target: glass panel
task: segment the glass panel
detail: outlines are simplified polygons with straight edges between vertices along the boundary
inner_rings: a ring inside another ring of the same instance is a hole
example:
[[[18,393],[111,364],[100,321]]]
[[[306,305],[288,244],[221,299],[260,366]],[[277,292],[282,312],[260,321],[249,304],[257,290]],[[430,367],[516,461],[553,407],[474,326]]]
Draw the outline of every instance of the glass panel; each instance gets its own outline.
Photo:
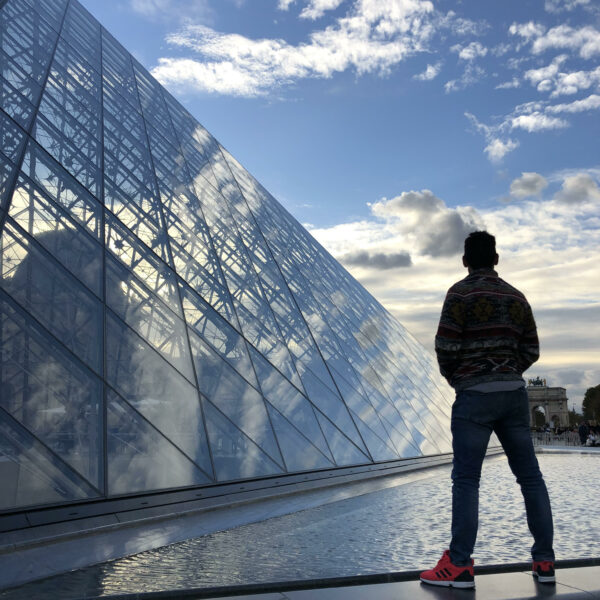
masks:
[[[314,446],[276,410],[267,404],[272,423],[278,439],[288,472],[328,468],[335,466],[331,461]]]
[[[100,380],[78,364],[54,342],[41,332],[40,328],[26,320],[8,301],[4,295],[0,295],[0,406],[40,439],[52,451],[95,486],[101,489],[102,485],[103,442],[102,437],[102,388]]]
[[[189,380],[194,381],[193,373],[184,322],[175,316],[157,297],[147,291],[145,287],[134,277],[132,273],[109,256],[107,256],[106,271],[106,292],[107,304],[135,331],[147,341],[167,360],[174,366]]]
[[[316,418],[314,408],[302,394],[254,349],[250,348],[252,357],[263,394],[267,400],[293,424],[314,445],[324,454],[332,460],[331,454]]]
[[[122,194],[122,190],[116,188],[110,180],[105,179],[105,201],[106,205],[130,231],[142,241],[160,257],[165,263],[170,263],[170,259],[168,251],[166,235],[159,221],[157,223],[137,207],[135,203]],[[145,195],[147,199],[153,197],[149,194]]]
[[[206,419],[207,429],[211,447],[213,460],[218,481],[224,481],[273,475],[284,472],[280,467],[245,435],[238,429],[219,411],[208,401],[202,399]]]
[[[169,439],[184,452],[207,473],[211,473],[210,461],[197,391],[192,385],[145,342],[116,317],[107,313],[107,348],[106,367],[107,379],[123,397]]]
[[[182,295],[184,313],[187,322],[202,338],[206,342],[235,368],[249,383],[257,387],[256,377],[243,339],[235,330],[204,301],[186,286],[180,284]]]
[[[165,210],[165,216],[167,224],[167,229],[170,240],[176,242],[180,248],[188,254],[210,274],[214,279],[222,280],[219,267],[219,263],[213,250],[207,227],[200,216],[193,215],[193,222],[188,218],[186,223],[173,215],[169,210]]]
[[[84,286],[65,271],[33,242],[18,231],[9,219],[6,223],[2,239],[1,267],[3,288],[70,349],[96,371],[100,373],[102,362],[102,308],[100,302],[88,292]]]
[[[107,211],[106,216],[106,246],[126,267],[130,269],[143,284],[151,291],[158,295],[173,312],[182,317],[182,309],[177,289],[176,276],[168,267],[147,249],[111,215]]]
[[[39,14],[57,31],[59,30],[60,26],[66,6],[68,0],[24,0],[30,7],[34,9],[33,14]],[[13,4],[22,4],[19,2],[13,2]],[[26,9],[24,2],[23,4],[24,8]]]
[[[351,412],[354,418],[354,421],[374,461],[381,461],[398,459],[399,455],[386,443],[377,435],[373,431],[370,427],[359,418],[356,414]],[[388,437],[386,433],[386,439]]]
[[[109,389],[107,400],[108,490],[110,495],[184,487],[210,483],[210,479],[194,464],[125,402]]]
[[[2,153],[14,163],[18,160],[25,137],[25,133],[7,116],[0,110],[0,152]]]
[[[338,466],[371,463],[372,461],[362,452],[346,437],[323,415],[317,411],[317,417]]]
[[[306,390],[309,400],[322,412],[357,445],[362,449],[366,451],[354,424],[350,416],[347,408],[339,396],[335,394],[324,385],[307,369],[301,376],[302,381]]]
[[[182,250],[178,246],[175,242],[171,241],[171,247],[173,255],[175,268],[179,276],[188,283],[190,288],[216,310],[231,324],[235,327],[239,329],[239,324],[233,310],[228,291],[214,279],[194,260]]]
[[[28,76],[17,63],[10,58],[4,51],[0,50],[0,76],[8,83],[25,99],[32,104],[36,103],[41,92],[41,88],[39,84]]]
[[[81,225],[93,236],[100,241],[101,237],[101,205],[53,159],[34,142],[30,141],[26,150],[22,169],[38,186],[76,221]]]
[[[213,351],[190,329],[190,338],[200,391],[241,430],[276,462],[282,465],[282,460],[265,407],[262,396],[252,387],[231,367]]]
[[[85,233],[52,202],[24,177],[20,175],[11,201],[9,213],[13,219],[39,243],[48,250],[50,254],[93,291],[98,297],[102,294],[102,247]]]
[[[33,131],[33,135],[38,142],[85,187],[98,198],[100,173],[99,168],[100,157],[98,153],[99,147],[97,143],[89,149],[88,156],[91,161],[84,157],[78,147],[60,133],[42,116],[38,115]]]
[[[332,374],[347,406],[375,432],[385,443],[389,443],[388,436],[374,409],[362,393],[359,392],[354,388],[342,377],[333,369],[331,369]]]
[[[0,73],[0,107],[26,130],[28,128],[34,111],[32,104],[19,94],[16,89],[5,80]]]
[[[40,104],[39,111],[60,133],[74,143],[89,160],[94,161],[99,152],[100,124],[99,116],[85,109],[80,105],[72,106],[64,95],[59,99],[63,102],[58,103],[54,95],[45,93]]]
[[[57,459],[27,431],[19,425],[0,409],[0,482],[0,510],[87,499],[95,497],[99,494],[86,482],[78,477],[66,466]]]

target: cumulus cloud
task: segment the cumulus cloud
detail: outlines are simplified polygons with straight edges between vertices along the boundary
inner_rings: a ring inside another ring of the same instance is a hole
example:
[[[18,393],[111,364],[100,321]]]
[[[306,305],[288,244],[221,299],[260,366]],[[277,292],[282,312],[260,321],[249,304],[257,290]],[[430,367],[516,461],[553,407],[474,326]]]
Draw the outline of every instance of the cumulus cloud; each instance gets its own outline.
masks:
[[[529,132],[537,132],[547,130],[559,129],[568,127],[568,122],[557,117],[551,117],[539,112],[535,112],[530,114],[513,117],[511,121],[511,128],[515,129],[519,128]]]
[[[443,64],[439,62],[435,64],[428,64],[425,71],[421,73],[414,76],[414,79],[425,81],[433,80],[439,73]]]
[[[519,147],[519,142],[511,139],[503,140],[499,138],[492,138],[485,147],[484,150],[490,161],[496,163],[500,162],[504,157],[507,154]]]
[[[525,79],[529,80],[532,85],[536,86],[538,91],[545,92],[552,90],[551,98],[561,95],[570,95],[575,94],[584,89],[588,89],[594,85],[600,84],[600,66],[588,71],[584,70],[565,72],[561,70],[562,65],[567,59],[567,55],[562,54],[554,58],[551,64],[541,68],[531,69],[525,72],[523,76]]]
[[[479,57],[483,57],[487,55],[488,49],[479,42],[478,41],[474,41],[465,46],[462,46],[459,44],[452,46],[451,49],[453,52],[457,52],[460,60],[472,61]]]
[[[600,108],[600,95],[593,94],[585,98],[568,103],[565,103],[548,106],[545,110],[550,113],[576,113],[591,110],[595,110]]]
[[[546,29],[542,24],[536,23],[530,20],[529,22],[522,24],[513,23],[509,28],[509,34],[519,36],[523,38],[527,41],[534,38],[539,38],[545,33]]]
[[[300,12],[300,17],[303,18],[314,20],[323,16],[326,11],[335,9],[341,5],[344,0],[310,0],[307,6]]]
[[[563,54],[554,58],[551,64],[540,68],[527,70],[523,75],[524,78],[530,81],[532,85],[537,86],[546,81],[554,78],[559,72],[561,66],[567,59],[567,55]]]
[[[582,58],[588,59],[600,53],[600,32],[594,26],[585,26],[580,28],[576,28],[563,24],[550,29],[544,34],[536,38],[532,45],[532,50],[534,54],[539,54],[549,49],[569,49],[577,51]]]
[[[186,58],[160,58],[152,72],[162,84],[187,85],[200,90],[248,96],[264,95],[272,88],[310,77],[327,78],[338,72],[353,68],[359,75],[367,73],[388,74],[393,66],[418,52],[424,51],[435,30],[430,21],[434,18],[433,4],[427,0],[389,0],[383,3],[376,0],[357,0],[347,16],[337,19],[335,24],[311,33],[308,42],[292,45],[281,39],[251,39],[240,35],[219,33],[207,27],[188,25],[177,33],[167,36],[167,42],[172,46],[194,50],[202,60]]]
[[[434,195],[430,190],[404,192],[393,199],[383,199],[371,205],[371,210],[373,215],[393,222],[397,230],[410,238],[414,247],[421,255],[436,256],[448,256],[456,254],[462,250],[462,244],[466,236],[471,231],[482,228],[483,223],[477,212],[473,209],[466,209],[461,207],[454,209],[448,208],[442,200]]]
[[[533,196],[538,196],[548,185],[547,180],[540,174],[533,172],[522,172],[521,177],[514,179],[510,186],[510,194],[517,198],[523,198]]]
[[[484,149],[484,151],[490,161],[494,163],[498,163],[503,159],[505,155],[519,147],[519,142],[510,138],[502,139],[499,135],[502,126],[498,126],[492,127],[480,122],[472,113],[465,112],[465,115],[479,133],[485,137],[487,144]]]
[[[412,265],[411,255],[407,252],[392,253],[374,252],[372,253],[365,250],[361,251],[357,251],[346,254],[339,257],[340,261],[345,264],[351,266],[369,267],[379,270],[386,270],[401,267],[407,267]]]
[[[278,0],[278,9],[281,10],[288,10],[291,4],[292,4],[296,1],[294,0]]]
[[[581,173],[570,177],[566,177],[561,188],[555,196],[555,199],[561,202],[571,204],[598,201],[600,200],[600,190],[595,180],[589,175],[585,173]]]

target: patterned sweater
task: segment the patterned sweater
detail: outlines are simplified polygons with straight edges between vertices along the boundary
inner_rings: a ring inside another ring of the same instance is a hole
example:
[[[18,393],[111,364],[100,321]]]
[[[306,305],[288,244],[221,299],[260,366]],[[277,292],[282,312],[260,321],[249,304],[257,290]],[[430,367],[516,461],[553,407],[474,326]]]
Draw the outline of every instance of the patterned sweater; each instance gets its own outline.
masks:
[[[539,345],[535,323],[532,311],[524,295],[501,279],[492,268],[476,270],[450,288],[445,299],[435,342],[435,348],[441,373],[457,391],[482,383],[497,381],[522,381],[522,373],[539,358]]]

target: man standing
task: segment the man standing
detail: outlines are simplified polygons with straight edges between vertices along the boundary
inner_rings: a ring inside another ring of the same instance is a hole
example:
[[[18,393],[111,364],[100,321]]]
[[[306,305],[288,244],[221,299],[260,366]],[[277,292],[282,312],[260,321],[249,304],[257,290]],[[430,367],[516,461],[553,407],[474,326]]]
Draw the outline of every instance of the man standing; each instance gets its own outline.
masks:
[[[472,232],[465,240],[463,263],[470,275],[452,286],[446,296],[435,341],[436,352],[441,373],[456,391],[456,399],[452,408],[451,427],[453,440],[452,501],[451,543],[434,569],[421,573],[421,582],[441,586],[474,587],[473,561],[471,557],[477,536],[479,484],[482,464],[492,432],[499,438],[524,496],[528,525],[534,539],[532,548],[533,572],[540,582],[554,582],[553,521],[548,493],[535,455],[530,433],[528,399],[522,373],[539,358],[539,346],[534,317],[525,296],[500,278],[494,268],[498,263],[494,236],[484,231]]]

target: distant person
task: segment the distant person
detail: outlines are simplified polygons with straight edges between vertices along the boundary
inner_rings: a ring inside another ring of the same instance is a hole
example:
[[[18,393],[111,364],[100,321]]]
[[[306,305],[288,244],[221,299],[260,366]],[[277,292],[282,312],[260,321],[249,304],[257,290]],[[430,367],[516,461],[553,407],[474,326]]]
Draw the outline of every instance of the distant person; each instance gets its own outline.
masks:
[[[525,502],[528,525],[535,541],[531,549],[533,559],[532,572],[539,582],[554,582],[553,522],[549,497],[535,454],[530,432],[529,405],[522,373],[539,358],[539,347],[535,321],[530,307],[524,295],[499,277],[494,268],[498,261],[494,236],[484,231],[470,233],[464,242],[463,264],[470,274],[450,288],[445,300],[435,341],[436,352],[441,373],[456,391],[456,398],[452,408],[451,428],[453,437],[452,504],[451,543],[434,569],[421,573],[421,581],[428,584],[466,588],[475,587],[472,554],[477,536],[479,484],[482,464],[492,432],[496,433],[506,453],[510,467],[521,487]]]
[[[579,425],[578,432],[581,443],[581,445],[585,445],[586,443],[589,432],[589,429],[586,422],[584,421]]]

